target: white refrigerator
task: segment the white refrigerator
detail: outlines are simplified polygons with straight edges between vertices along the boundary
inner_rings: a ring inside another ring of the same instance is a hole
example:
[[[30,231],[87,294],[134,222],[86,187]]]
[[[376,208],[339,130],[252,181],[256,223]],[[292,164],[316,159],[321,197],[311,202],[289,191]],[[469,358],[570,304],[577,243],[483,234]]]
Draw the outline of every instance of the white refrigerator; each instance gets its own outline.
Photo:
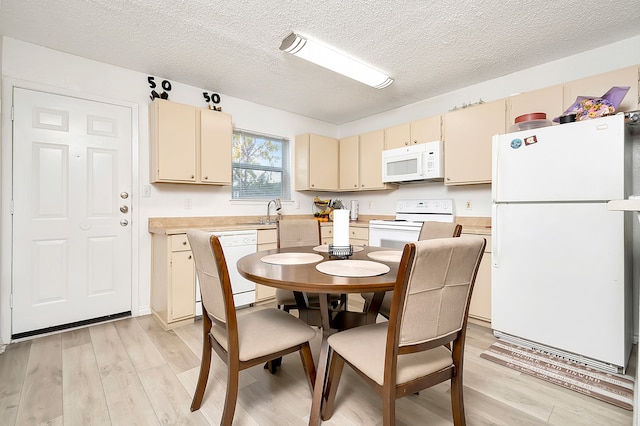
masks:
[[[624,372],[632,348],[631,218],[627,213],[607,210],[607,200],[627,198],[630,181],[630,138],[623,114],[614,116],[493,136],[492,231],[492,327],[496,336],[613,372]]]

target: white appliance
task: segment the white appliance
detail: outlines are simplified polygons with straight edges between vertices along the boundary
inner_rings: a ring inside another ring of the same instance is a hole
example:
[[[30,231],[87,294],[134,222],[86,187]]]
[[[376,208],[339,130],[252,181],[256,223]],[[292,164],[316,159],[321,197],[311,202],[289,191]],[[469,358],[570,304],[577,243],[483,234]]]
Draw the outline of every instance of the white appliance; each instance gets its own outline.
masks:
[[[454,220],[452,199],[421,200],[398,200],[396,207],[396,220],[371,220],[369,223],[369,245],[372,246],[396,248],[402,249],[406,243],[418,240],[423,221],[435,221],[452,223]]]
[[[247,305],[255,303],[255,283],[241,276],[237,269],[237,261],[242,257],[256,252],[257,248],[257,230],[238,230],[236,231],[223,231],[211,232],[218,237],[224,253],[231,282],[234,298],[234,303],[236,307]],[[196,275],[196,316],[202,315],[201,295],[199,283]]]
[[[382,181],[399,183],[421,181],[429,180],[434,181],[442,181],[444,176],[443,157],[443,145],[442,141],[435,141],[382,151]]]
[[[630,182],[629,133],[622,114],[614,116],[493,136],[492,279],[492,327],[496,336],[603,369],[616,372],[624,372],[632,347],[632,293],[630,271],[630,218],[621,212],[607,211],[607,200],[626,198]]]

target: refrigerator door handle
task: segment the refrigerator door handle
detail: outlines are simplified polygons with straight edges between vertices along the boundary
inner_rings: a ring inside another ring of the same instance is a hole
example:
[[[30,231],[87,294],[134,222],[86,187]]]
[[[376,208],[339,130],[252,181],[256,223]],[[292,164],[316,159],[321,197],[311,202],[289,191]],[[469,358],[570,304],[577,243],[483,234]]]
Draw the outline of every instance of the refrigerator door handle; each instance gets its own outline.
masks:
[[[499,221],[498,216],[498,205],[494,203],[492,206],[492,240],[491,238],[492,245],[491,249],[492,253],[492,267],[497,268],[499,264],[499,240],[498,227],[497,225]]]

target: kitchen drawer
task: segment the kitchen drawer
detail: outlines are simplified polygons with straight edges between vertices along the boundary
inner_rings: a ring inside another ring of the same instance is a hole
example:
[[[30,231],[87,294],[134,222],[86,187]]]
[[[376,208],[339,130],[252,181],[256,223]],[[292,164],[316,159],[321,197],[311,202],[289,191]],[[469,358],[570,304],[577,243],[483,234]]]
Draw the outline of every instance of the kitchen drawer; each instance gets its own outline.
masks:
[[[186,251],[191,250],[189,242],[186,234],[171,235],[171,251]]]
[[[321,235],[322,239],[327,238],[332,238],[333,236],[333,224],[331,223],[330,225],[326,226],[321,226]]]
[[[350,227],[349,229],[350,235],[350,239],[355,239],[364,240],[368,241],[369,236],[368,233],[368,228],[362,227]]]

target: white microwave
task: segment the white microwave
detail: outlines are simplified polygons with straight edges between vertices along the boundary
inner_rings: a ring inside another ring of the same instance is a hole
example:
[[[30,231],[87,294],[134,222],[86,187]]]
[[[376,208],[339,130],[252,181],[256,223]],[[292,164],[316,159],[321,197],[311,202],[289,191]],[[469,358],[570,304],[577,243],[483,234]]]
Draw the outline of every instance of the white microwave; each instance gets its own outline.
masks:
[[[442,141],[435,141],[382,151],[382,181],[399,183],[402,182],[410,182],[430,180],[433,181],[444,181],[443,162],[443,145]]]

